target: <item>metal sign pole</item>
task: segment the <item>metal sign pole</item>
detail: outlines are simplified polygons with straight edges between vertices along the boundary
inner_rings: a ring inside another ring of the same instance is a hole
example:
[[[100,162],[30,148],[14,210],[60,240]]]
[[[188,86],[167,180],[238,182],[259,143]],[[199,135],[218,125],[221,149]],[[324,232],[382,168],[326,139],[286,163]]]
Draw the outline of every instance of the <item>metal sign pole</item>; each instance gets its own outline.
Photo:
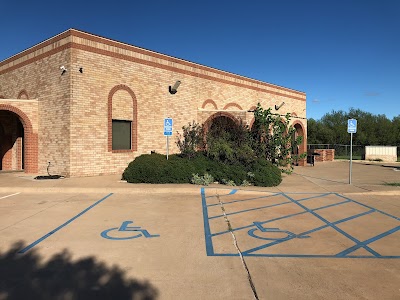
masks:
[[[349,184],[352,184],[352,155],[353,139],[353,133],[349,133],[351,134],[351,138],[350,153],[350,160],[349,175]]]
[[[167,148],[166,151],[166,158],[168,161],[169,151],[169,136],[167,136],[167,140],[166,147]]]
[[[172,136],[173,120],[172,118],[165,118],[164,121],[164,136],[166,136],[167,137],[166,142],[166,158],[168,161],[169,153],[169,136]]]

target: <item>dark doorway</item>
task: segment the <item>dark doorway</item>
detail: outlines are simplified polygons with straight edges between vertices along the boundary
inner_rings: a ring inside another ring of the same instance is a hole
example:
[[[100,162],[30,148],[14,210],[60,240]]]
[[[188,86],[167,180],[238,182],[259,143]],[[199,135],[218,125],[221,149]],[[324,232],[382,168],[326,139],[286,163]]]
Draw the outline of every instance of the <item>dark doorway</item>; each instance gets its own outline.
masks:
[[[24,170],[24,129],[22,124],[19,118],[15,113],[8,111],[0,111],[0,170]]]

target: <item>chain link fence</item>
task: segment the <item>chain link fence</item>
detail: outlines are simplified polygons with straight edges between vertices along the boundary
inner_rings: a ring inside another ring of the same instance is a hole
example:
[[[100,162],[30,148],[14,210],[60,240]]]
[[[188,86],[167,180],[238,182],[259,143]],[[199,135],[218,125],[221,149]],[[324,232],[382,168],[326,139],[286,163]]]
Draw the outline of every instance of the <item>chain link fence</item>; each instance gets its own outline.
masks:
[[[308,144],[308,151],[311,151],[315,149],[334,149],[335,151],[335,159],[350,159],[350,145],[336,144]],[[365,158],[365,146],[361,145],[353,145],[353,159],[358,160],[356,159],[360,160]]]

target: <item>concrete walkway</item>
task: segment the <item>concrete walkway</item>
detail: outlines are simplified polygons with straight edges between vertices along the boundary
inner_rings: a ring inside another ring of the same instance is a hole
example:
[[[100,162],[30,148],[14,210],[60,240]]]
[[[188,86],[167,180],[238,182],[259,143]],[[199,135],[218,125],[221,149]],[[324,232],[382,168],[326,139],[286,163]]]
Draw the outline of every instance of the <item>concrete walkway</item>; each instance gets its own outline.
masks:
[[[316,163],[314,167],[310,166],[302,167],[295,167],[294,173],[290,175],[283,175],[283,182],[277,187],[270,188],[256,187],[235,187],[239,189],[261,191],[266,189],[271,191],[294,192],[327,191],[341,193],[357,193],[388,194],[398,195],[400,191],[400,187],[383,185],[386,183],[395,182],[400,183],[400,163],[393,163],[387,164],[381,163],[359,162],[353,162],[353,168],[352,185],[349,185],[349,165],[348,161],[335,161],[333,162]],[[0,172],[0,192],[61,192],[65,193],[72,192],[95,192],[108,191],[111,189],[120,193],[165,193],[170,191],[186,193],[191,192],[198,193],[198,186],[190,184],[129,184],[121,180],[121,175],[110,175],[90,177],[70,178],[65,178],[50,180],[35,180],[36,175],[28,175],[21,172],[4,173]],[[211,185],[215,187],[225,187],[222,185]]]
[[[285,175],[279,187],[231,187],[215,184],[204,188],[189,184],[129,184],[121,181],[119,175],[49,180],[33,180],[34,176],[18,173],[0,173],[0,280],[3,284],[0,290],[0,298],[20,299],[28,294],[42,300],[46,292],[48,299],[228,299],[399,299],[400,265],[400,187],[382,185],[386,182],[400,182],[400,165],[353,163],[353,185],[348,185],[348,162],[340,161],[329,163],[318,163],[313,167],[296,167],[293,175]]]

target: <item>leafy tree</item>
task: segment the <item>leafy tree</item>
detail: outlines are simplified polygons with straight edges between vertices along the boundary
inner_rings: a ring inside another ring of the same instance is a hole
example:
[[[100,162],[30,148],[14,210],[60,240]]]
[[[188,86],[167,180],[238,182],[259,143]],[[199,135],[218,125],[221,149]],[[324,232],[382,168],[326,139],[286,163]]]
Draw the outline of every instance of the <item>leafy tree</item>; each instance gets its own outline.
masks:
[[[228,117],[222,116],[214,120],[211,126],[207,130],[206,137],[202,133],[205,127],[199,125],[194,122],[182,128],[183,134],[178,134],[177,141],[177,145],[180,150],[182,155],[190,158],[195,156],[197,150],[204,150],[207,156],[212,159],[220,162],[232,165],[240,165],[249,166],[254,164],[258,161],[267,161],[280,168],[282,172],[290,173],[293,169],[293,163],[305,157],[305,153],[299,156],[295,150],[302,141],[302,136],[294,138],[296,130],[293,126],[289,126],[290,120],[290,113],[283,117],[278,114],[272,114],[271,108],[263,109],[259,103],[254,112],[255,121],[251,130],[243,122],[236,123]]]
[[[204,132],[203,127],[194,121],[186,126],[182,126],[182,134],[177,133],[177,138],[176,143],[183,157],[193,158],[198,150],[204,149]]]
[[[208,157],[225,163],[236,164],[248,164],[254,161],[256,157],[251,145],[252,145],[250,132],[248,126],[242,123],[241,120],[238,125],[232,120],[227,117],[221,116],[223,117],[216,118],[208,131],[206,138],[206,152]]]
[[[263,158],[275,165],[281,168],[282,172],[289,173],[293,170],[293,162],[303,158],[305,154],[301,156],[295,155],[293,149],[297,148],[302,143],[302,137],[293,138],[296,130],[291,124],[289,127],[290,118],[290,114],[288,114],[282,118],[279,114],[274,114],[271,112],[271,108],[263,109],[259,103],[254,113],[255,120],[252,129],[252,134],[253,148],[258,158]]]
[[[348,113],[341,111],[333,111],[324,115],[320,120],[309,119],[308,124],[308,144],[349,144],[349,135],[347,132],[347,120],[353,118],[358,119],[358,124],[357,133],[353,135],[353,141],[354,145],[359,145],[363,146],[370,145],[392,145],[400,147],[400,115],[393,118],[393,120],[389,120],[385,115],[374,115],[368,112],[363,111],[359,109],[351,108]]]

